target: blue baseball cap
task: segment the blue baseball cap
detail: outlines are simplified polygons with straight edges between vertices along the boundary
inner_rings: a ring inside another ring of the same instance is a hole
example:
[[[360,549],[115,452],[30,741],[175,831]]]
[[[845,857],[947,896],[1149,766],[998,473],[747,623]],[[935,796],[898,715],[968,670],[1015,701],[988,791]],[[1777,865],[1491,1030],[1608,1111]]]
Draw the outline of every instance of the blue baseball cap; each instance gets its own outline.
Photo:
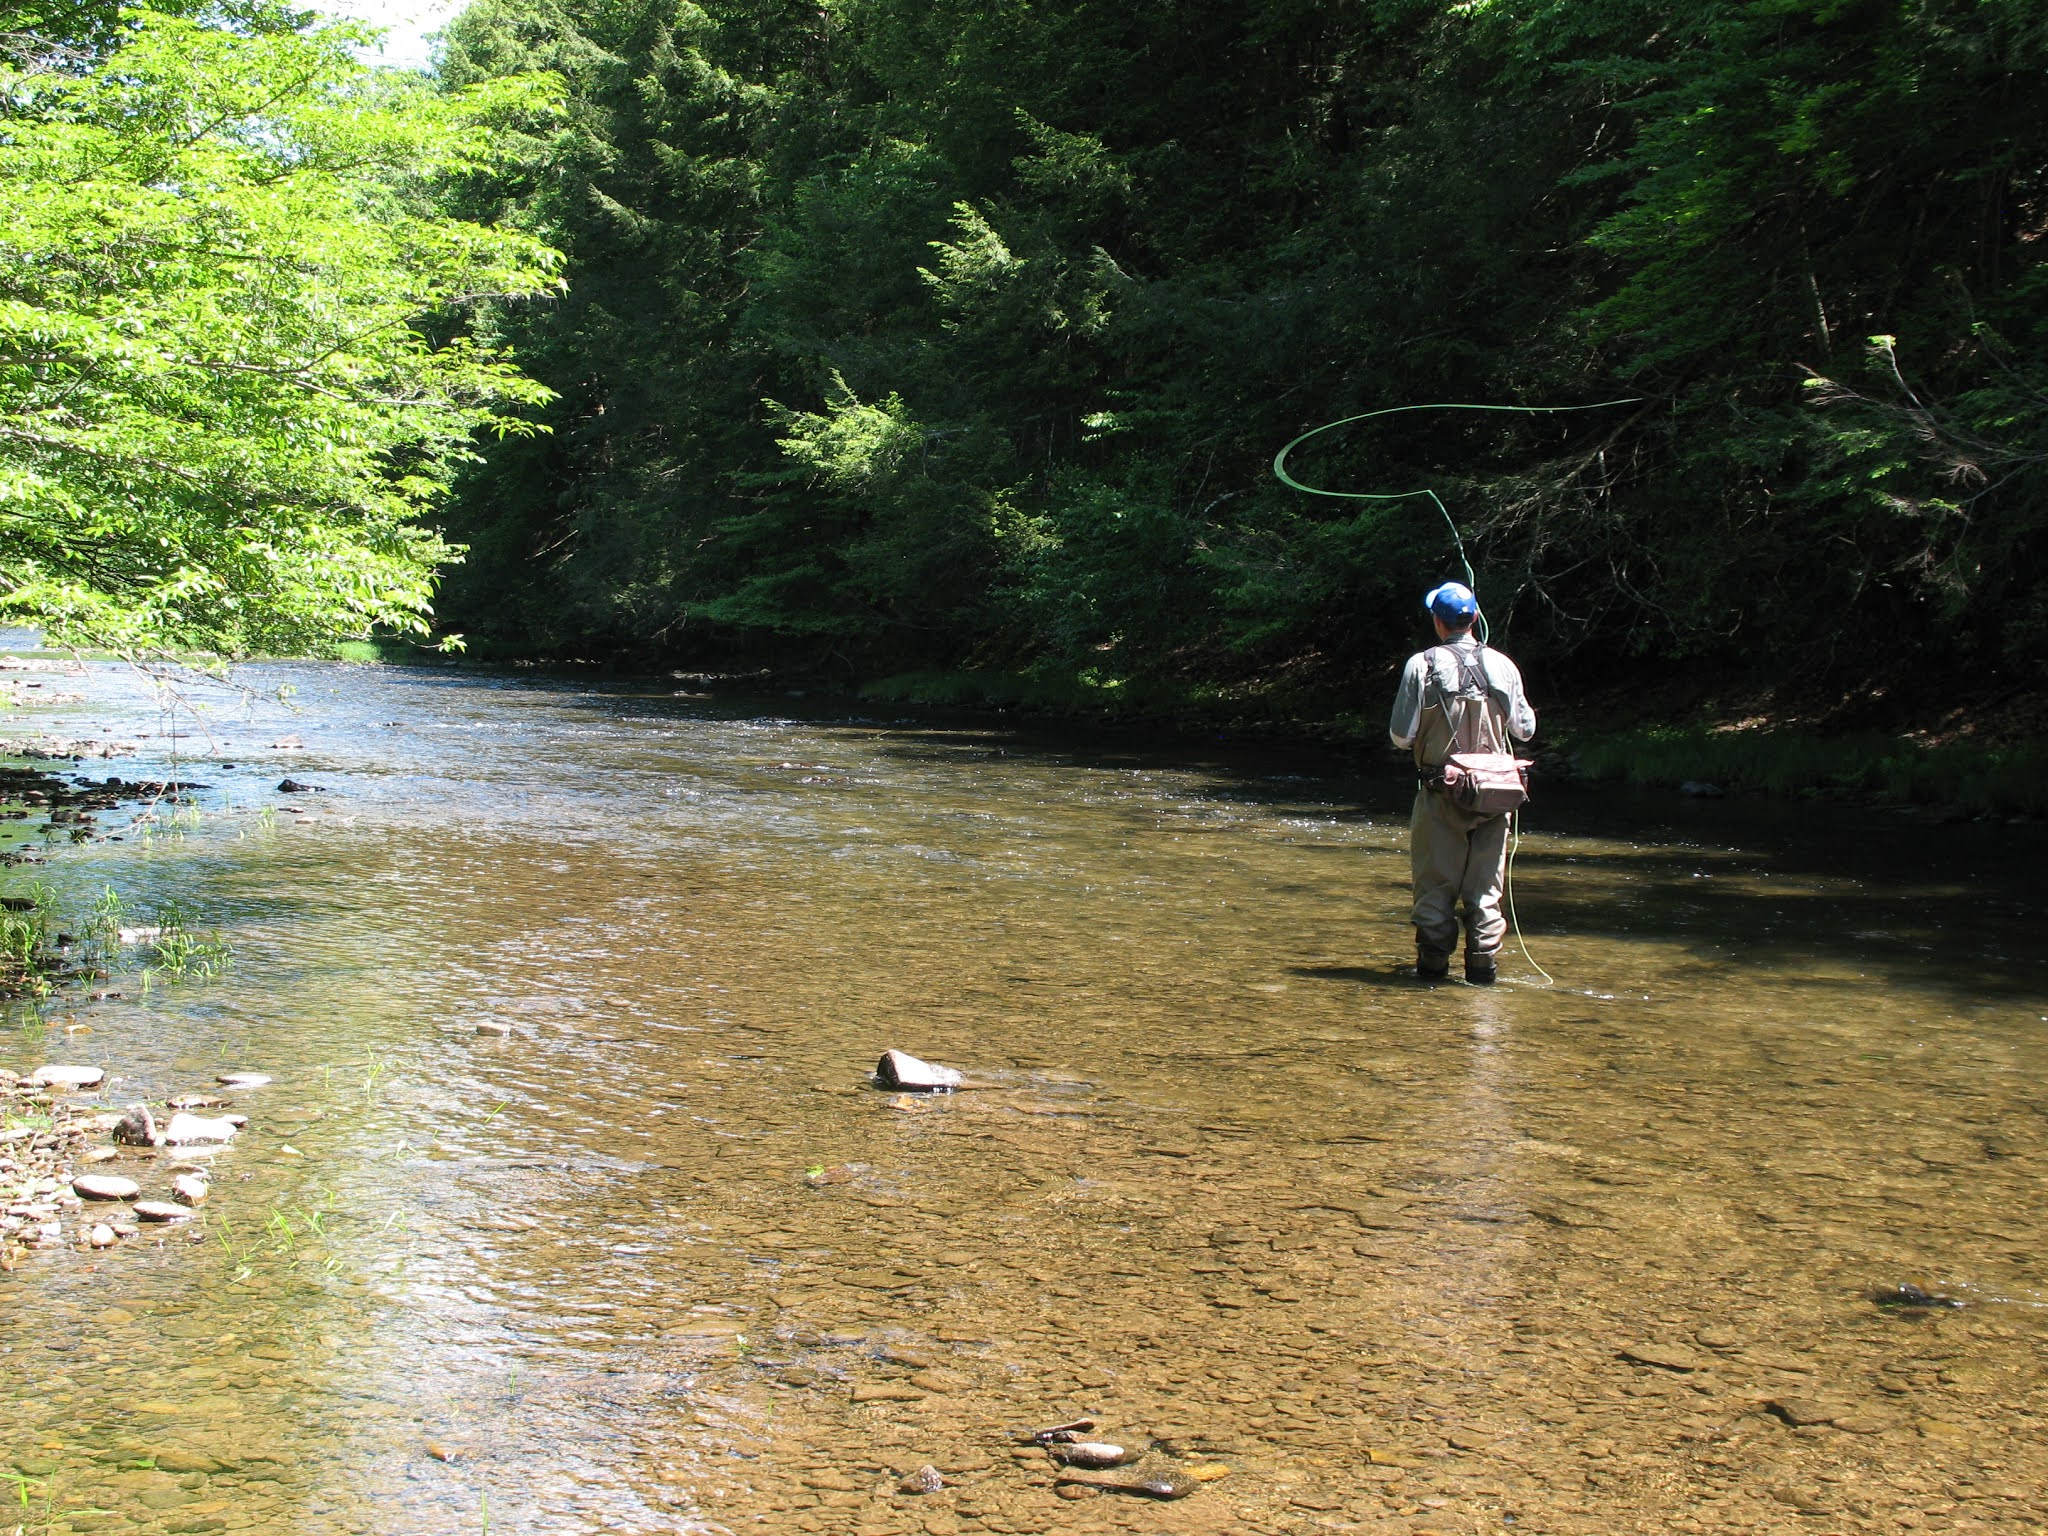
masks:
[[[1447,582],[1430,591],[1424,599],[1426,609],[1435,617],[1454,629],[1464,627],[1476,617],[1479,605],[1475,595],[1468,587],[1456,582]]]

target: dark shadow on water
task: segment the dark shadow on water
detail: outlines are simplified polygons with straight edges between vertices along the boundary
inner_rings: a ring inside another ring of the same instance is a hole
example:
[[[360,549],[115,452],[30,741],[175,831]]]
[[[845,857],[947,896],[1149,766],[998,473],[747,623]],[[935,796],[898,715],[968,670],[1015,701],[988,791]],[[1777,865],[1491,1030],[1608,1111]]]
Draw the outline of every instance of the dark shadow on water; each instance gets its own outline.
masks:
[[[1425,994],[1432,986],[1419,980],[1412,967],[1389,970],[1360,966],[1295,966],[1288,968],[1289,974],[1312,980],[1342,981]]]

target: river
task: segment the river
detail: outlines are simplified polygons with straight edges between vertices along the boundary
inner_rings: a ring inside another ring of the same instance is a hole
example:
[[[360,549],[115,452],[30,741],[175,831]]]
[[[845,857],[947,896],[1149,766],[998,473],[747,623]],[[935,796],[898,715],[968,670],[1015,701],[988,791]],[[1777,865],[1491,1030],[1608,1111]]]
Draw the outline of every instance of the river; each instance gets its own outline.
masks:
[[[50,1250],[1,1278],[6,1437],[23,1531],[329,1533],[749,1532],[1517,1532],[2038,1531],[2047,1515],[2043,1162],[2048,1110],[2039,828],[1952,826],[1874,810],[1540,791],[1515,870],[1521,923],[1555,986],[1510,954],[1499,987],[1420,986],[1407,969],[1405,783],[1398,765],[1350,777],[1322,758],[1111,735],[1050,734],[818,698],[693,698],[684,683],[605,683],[461,669],[251,667],[251,695],[195,694],[203,730],[122,669],[93,667],[81,703],[42,708],[10,727],[135,739],[138,754],[75,772],[198,780],[189,809],[58,848],[33,872],[75,907],[111,884],[137,914],[174,902],[233,945],[215,980],[125,975],[11,1019],[0,1066],[104,1065],[112,1105],[266,1072],[200,1219],[104,1253]],[[1180,1501],[1053,1486],[1053,1463],[1015,1435],[1083,1414],[1154,1464],[1228,1470]],[[938,1099],[876,1092],[866,1076],[889,1046],[962,1068],[980,1087]],[[1907,1282],[1954,1296],[1961,1309],[1880,1307],[1872,1292]],[[897,1493],[926,1464],[951,1486]],[[148,1157],[108,1165],[161,1184]]]

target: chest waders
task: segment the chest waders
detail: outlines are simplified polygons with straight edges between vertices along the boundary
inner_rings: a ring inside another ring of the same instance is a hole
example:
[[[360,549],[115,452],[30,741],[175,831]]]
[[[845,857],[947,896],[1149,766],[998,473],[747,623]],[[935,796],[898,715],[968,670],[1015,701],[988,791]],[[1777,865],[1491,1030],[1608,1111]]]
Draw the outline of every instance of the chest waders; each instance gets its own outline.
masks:
[[[1454,646],[1438,646],[1425,653],[1422,711],[1414,746],[1418,785],[1411,826],[1411,854],[1418,975],[1430,979],[1446,976],[1463,927],[1466,980],[1484,984],[1496,978],[1496,956],[1509,925],[1502,911],[1512,819],[1508,813],[1475,809],[1459,804],[1446,780],[1446,766],[1459,757],[1514,759],[1507,756],[1506,706],[1486,680],[1483,645],[1469,657]]]

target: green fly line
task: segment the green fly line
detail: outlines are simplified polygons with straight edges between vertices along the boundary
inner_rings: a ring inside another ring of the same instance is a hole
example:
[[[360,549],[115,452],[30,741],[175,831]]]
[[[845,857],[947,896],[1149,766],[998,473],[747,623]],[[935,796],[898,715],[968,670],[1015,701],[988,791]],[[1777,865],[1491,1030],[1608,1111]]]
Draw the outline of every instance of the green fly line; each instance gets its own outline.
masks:
[[[1272,467],[1277,478],[1291,489],[1308,494],[1335,498],[1380,501],[1426,498],[1437,508],[1447,527],[1465,575],[1467,586],[1476,592],[1478,583],[1457,525],[1444,502],[1432,488],[1395,492],[1374,492],[1331,490],[1306,484],[1289,475],[1285,463],[1292,452],[1310,439],[1349,425],[1387,415],[1418,411],[1466,410],[1531,414],[1549,414],[1598,409],[1639,402],[1643,397],[1628,398],[1570,406],[1528,406],[1473,403],[1434,403],[1387,407],[1336,420],[1314,428],[1289,441],[1275,456]],[[1482,609],[1478,617],[1479,638],[1483,644],[1490,640],[1488,622]]]
[[[1296,437],[1276,453],[1272,466],[1275,476],[1287,486],[1302,493],[1335,498],[1380,501],[1426,498],[1437,508],[1450,534],[1466,578],[1466,585],[1476,592],[1478,583],[1458,528],[1446,505],[1431,487],[1399,492],[1369,492],[1332,490],[1305,484],[1287,473],[1286,460],[1293,451],[1312,438],[1361,421],[1403,412],[1458,410],[1545,414],[1597,409],[1640,402],[1643,397],[1628,398],[1570,406],[1527,406],[1472,403],[1435,403],[1386,407],[1326,423]],[[1513,899],[1513,863],[1521,838],[1521,815],[1511,812],[1510,841],[1503,887],[1512,928],[1527,961],[1553,986],[1556,980],[1536,961],[1519,926]],[[1480,642],[1486,644],[1490,638],[1483,608],[1477,616]]]

